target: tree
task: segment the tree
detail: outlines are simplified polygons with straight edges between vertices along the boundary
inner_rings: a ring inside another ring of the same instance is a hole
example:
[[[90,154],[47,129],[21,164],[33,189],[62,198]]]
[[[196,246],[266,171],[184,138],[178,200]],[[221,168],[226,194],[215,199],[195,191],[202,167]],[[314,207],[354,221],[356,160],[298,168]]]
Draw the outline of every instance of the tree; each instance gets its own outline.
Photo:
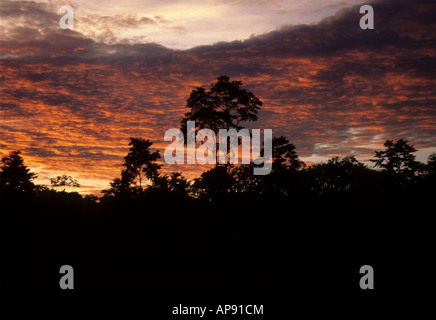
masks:
[[[126,167],[126,171],[131,174],[133,179],[138,178],[139,182],[139,188],[142,189],[142,173],[148,180],[152,181],[157,178],[159,174],[159,170],[162,166],[155,162],[161,157],[158,151],[151,152],[150,148],[153,143],[148,140],[132,138],[130,138],[131,140],[129,144],[131,146],[127,155],[124,159],[125,161],[124,166]]]
[[[241,183],[246,185],[245,190],[257,190],[258,193],[263,194],[267,193],[269,194],[274,193],[289,196],[295,193],[297,189],[299,189],[297,173],[298,170],[305,167],[305,163],[299,159],[297,152],[295,150],[295,145],[289,142],[287,138],[283,136],[278,137],[273,137],[272,142],[272,170],[270,174],[262,176],[249,175],[248,168],[233,171],[237,176],[236,181],[239,185],[238,189],[241,190]],[[261,156],[264,156],[264,147],[261,151]]]
[[[260,180],[259,176],[255,176],[253,173],[253,169],[254,165],[253,163],[249,164],[246,164],[234,166],[231,166],[230,174],[233,178],[232,191],[238,193],[250,193],[259,192]],[[260,177],[264,178],[267,176],[262,176]]]
[[[412,178],[420,167],[419,162],[415,161],[415,155],[412,154],[417,151],[414,146],[407,143],[407,141],[401,139],[396,142],[392,140],[387,140],[384,144],[385,150],[379,151],[375,151],[375,159],[371,159],[372,162],[374,162],[374,166],[380,168],[384,171],[390,175],[402,176],[408,178]]]
[[[130,147],[129,152],[124,159],[125,161],[123,165],[126,168],[121,171],[121,178],[114,179],[110,184],[110,188],[102,191],[103,195],[115,197],[122,195],[125,195],[129,196],[143,191],[142,184],[143,176],[153,183],[153,184],[160,183],[159,176],[160,176],[159,171],[162,166],[155,162],[161,157],[159,151],[152,152],[150,149],[153,143],[148,140],[144,140],[139,138],[130,138]],[[140,182],[138,186],[136,181]]]
[[[223,166],[218,166],[207,171],[202,173],[200,178],[195,180],[193,187],[197,196],[201,198],[206,199],[210,201],[217,200],[221,199],[230,193],[232,187],[235,181],[233,176],[227,172],[227,168]]]
[[[172,193],[173,195],[186,196],[190,190],[190,183],[186,179],[180,172],[173,172],[169,175],[159,175],[153,182],[152,189],[157,190],[161,192],[168,193]]]
[[[435,176],[436,174],[436,153],[432,153],[428,158],[428,161],[426,166],[426,170],[429,175],[431,175]]]
[[[102,194],[105,196],[110,197],[116,197],[122,193],[122,185],[121,180],[120,178],[116,178],[111,182],[109,183],[110,187],[110,188],[102,190]]]
[[[212,84],[209,90],[199,87],[191,92],[190,97],[188,98],[186,107],[190,109],[181,122],[181,131],[186,133],[188,121],[195,121],[196,127],[196,131],[207,128],[213,130],[217,135],[220,129],[234,129],[239,130],[243,128],[242,123],[249,121],[256,121],[258,118],[257,114],[262,103],[253,93],[242,88],[242,81],[230,81],[229,76],[220,76],[215,84]]]
[[[272,146],[273,170],[288,169],[299,169],[305,167],[305,163],[300,160],[295,150],[295,145],[289,142],[289,140],[283,136],[278,137],[274,137],[272,141]]]
[[[186,194],[189,190],[190,184],[186,179],[180,172],[172,172],[170,176],[168,181],[169,189],[174,192],[181,194]]]
[[[89,203],[95,204],[96,203],[99,201],[99,197],[93,194],[89,194],[84,197],[84,200],[88,202]]]
[[[305,172],[306,175],[305,180],[311,190],[317,194],[324,194],[334,192],[348,192],[352,191],[363,190],[366,188],[373,187],[372,180],[373,175],[371,170],[353,156],[347,156],[342,158],[336,157],[333,158],[324,163],[317,164],[308,168]]]
[[[238,192],[256,192],[260,194],[275,192],[289,196],[296,184],[296,172],[300,169],[306,166],[304,162],[300,160],[293,144],[284,136],[279,137],[273,137],[272,142],[272,170],[270,174],[262,176],[257,176],[253,175],[253,170],[254,164],[236,166],[231,168],[230,173],[234,179],[233,191]],[[264,147],[259,154],[264,157]]]
[[[36,174],[32,173],[24,164],[24,161],[20,154],[20,151],[13,151],[7,156],[1,159],[2,164],[0,168],[0,190],[4,191],[23,192],[30,192],[34,190],[35,186],[32,181],[36,178]]]
[[[52,189],[58,188],[63,192],[64,192],[68,189],[72,190],[75,188],[81,187],[77,180],[73,179],[73,177],[65,175],[61,175],[63,176],[58,176],[55,178],[51,178],[50,181]]]

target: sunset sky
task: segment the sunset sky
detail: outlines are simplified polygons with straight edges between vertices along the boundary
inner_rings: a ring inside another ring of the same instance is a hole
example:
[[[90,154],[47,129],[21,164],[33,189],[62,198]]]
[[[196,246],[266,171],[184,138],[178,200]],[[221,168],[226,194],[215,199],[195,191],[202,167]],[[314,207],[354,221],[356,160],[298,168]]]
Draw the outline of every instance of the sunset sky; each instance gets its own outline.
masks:
[[[425,162],[428,155],[436,150],[436,1],[288,0],[244,0],[92,1],[6,1],[0,0],[0,158],[14,150],[21,150],[26,163],[39,177],[37,183],[48,183],[48,178],[63,174],[71,175],[83,185],[81,192],[97,194],[119,175],[130,137],[150,139],[161,152],[168,143],[163,141],[165,130],[179,127],[189,93],[198,86],[209,86],[221,75],[228,75],[233,80],[240,80],[264,103],[257,122],[249,124],[250,128],[272,128],[274,136],[285,135],[295,144],[302,159],[311,162],[319,162],[335,156],[353,155],[362,160],[370,158],[386,139],[406,139],[418,149],[418,159]],[[372,4],[375,14],[375,30],[362,30],[359,26],[359,7],[364,4]],[[74,30],[62,30],[59,25],[61,6],[66,4],[74,7]],[[167,171],[183,171],[189,179],[198,176],[202,169],[196,166],[166,166]]]

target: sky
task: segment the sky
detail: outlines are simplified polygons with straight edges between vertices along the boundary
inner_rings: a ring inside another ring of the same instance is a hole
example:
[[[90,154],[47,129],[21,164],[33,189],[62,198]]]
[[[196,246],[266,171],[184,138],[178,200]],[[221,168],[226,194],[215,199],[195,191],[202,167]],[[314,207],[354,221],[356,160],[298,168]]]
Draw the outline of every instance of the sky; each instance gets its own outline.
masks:
[[[253,35],[260,34],[288,25],[307,24],[313,23],[332,14],[343,6],[361,3],[363,0],[321,0],[277,0],[273,1],[261,0],[171,0],[160,1],[152,0],[101,0],[97,1],[81,0],[72,1],[58,0],[55,1],[38,1],[37,10],[32,19],[17,19],[9,15],[3,22],[8,25],[22,25],[35,19],[40,23],[51,23],[38,11],[43,8],[53,13],[58,13],[60,7],[67,4],[73,7],[75,15],[75,21],[74,30],[88,38],[110,44],[121,43],[138,43],[155,42],[173,49],[186,49],[201,45],[208,45],[223,41],[244,40]],[[35,5],[19,1],[14,1],[12,5],[30,9]],[[10,1],[3,1],[5,7],[9,7]]]
[[[370,158],[386,139],[406,139],[418,149],[418,160],[425,161],[430,152],[436,152],[436,20],[436,2],[407,0],[351,1],[326,0],[289,1],[235,0],[207,1],[98,1],[2,1],[0,8],[0,157],[6,156],[11,150],[21,150],[26,163],[39,177],[37,183],[48,183],[48,178],[63,174],[71,175],[83,185],[80,192],[96,194],[120,173],[123,157],[127,154],[129,137],[150,139],[162,154],[167,142],[162,141],[166,130],[179,127],[190,91],[200,86],[208,87],[221,75],[227,75],[233,80],[242,80],[245,86],[264,102],[257,122],[248,124],[252,128],[272,128],[274,136],[285,135],[296,147],[301,158],[308,162],[318,162],[336,156],[353,155],[362,160]],[[370,4],[374,7],[375,30],[361,30],[359,7],[364,4]],[[60,7],[69,3],[74,9],[74,30],[59,28]],[[165,171],[182,171],[189,179],[198,176],[204,168],[193,165],[166,166]]]

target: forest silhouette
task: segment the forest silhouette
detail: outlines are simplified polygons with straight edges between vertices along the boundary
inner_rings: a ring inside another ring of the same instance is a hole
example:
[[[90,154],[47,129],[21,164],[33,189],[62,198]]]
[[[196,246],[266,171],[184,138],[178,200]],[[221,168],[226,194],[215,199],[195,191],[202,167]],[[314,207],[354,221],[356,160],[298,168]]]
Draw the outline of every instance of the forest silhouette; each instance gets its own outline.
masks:
[[[398,281],[398,266],[405,260],[420,259],[407,233],[419,229],[419,217],[431,207],[436,191],[436,154],[431,155],[426,164],[418,162],[414,154],[417,150],[406,140],[387,140],[382,150],[375,151],[371,166],[360,162],[354,156],[336,157],[324,162],[308,166],[300,160],[294,144],[285,136],[273,137],[273,162],[271,174],[261,176],[253,175],[253,163],[245,165],[218,164],[192,181],[185,179],[179,171],[163,175],[159,151],[154,150],[151,141],[140,138],[131,138],[120,177],[113,180],[100,198],[89,195],[84,197],[75,191],[80,185],[73,177],[64,175],[51,179],[51,186],[35,185],[35,176],[25,164],[20,151],[13,151],[1,160],[0,177],[2,255],[1,268],[1,287],[7,290],[59,290],[59,267],[68,264],[75,269],[76,290],[133,290],[155,292],[174,292],[219,291],[246,292],[336,290],[359,290],[359,267],[370,264],[377,272],[378,289],[395,290],[405,286],[404,281]],[[242,88],[242,83],[223,76],[208,89],[198,88],[192,91],[187,104],[189,111],[181,121],[181,129],[190,120],[195,120],[199,129],[243,128],[246,121],[255,121],[262,102],[250,92]]]

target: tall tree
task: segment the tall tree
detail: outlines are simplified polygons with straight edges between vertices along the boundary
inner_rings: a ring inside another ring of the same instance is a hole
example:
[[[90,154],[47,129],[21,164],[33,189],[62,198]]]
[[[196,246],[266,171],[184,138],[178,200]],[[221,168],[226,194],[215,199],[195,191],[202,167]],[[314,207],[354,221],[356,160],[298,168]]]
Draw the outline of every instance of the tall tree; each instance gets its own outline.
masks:
[[[124,158],[124,168],[121,173],[121,178],[114,179],[110,184],[110,188],[101,192],[107,196],[130,196],[143,190],[142,185],[143,176],[154,184],[160,182],[159,177],[159,171],[162,166],[155,162],[161,157],[159,151],[151,151],[150,147],[154,144],[148,140],[137,138],[130,138],[130,147],[129,152]]]
[[[230,81],[229,76],[219,76],[215,84],[212,84],[209,90],[199,87],[192,91],[187,101],[186,107],[190,109],[181,122],[181,130],[185,133],[187,129],[187,121],[195,121],[197,131],[205,128],[213,130],[217,135],[220,129],[234,129],[239,130],[243,128],[242,123],[249,121],[256,121],[258,118],[257,114],[260,109],[262,102],[251,92],[242,88],[242,81]],[[227,150],[220,150],[227,153]]]
[[[134,138],[130,138],[131,140],[129,144],[130,147],[129,152],[125,158],[124,166],[126,167],[126,171],[130,173],[133,178],[138,178],[139,182],[139,187],[142,188],[142,182],[143,174],[148,180],[152,181],[157,178],[159,174],[159,170],[162,166],[155,162],[161,157],[158,151],[151,152],[150,148],[153,143],[148,140]]]
[[[35,186],[32,181],[37,176],[29,170],[24,164],[24,161],[20,154],[20,151],[13,151],[7,156],[1,159],[2,164],[0,168],[0,190],[6,191],[23,192],[29,192],[34,190]]]

